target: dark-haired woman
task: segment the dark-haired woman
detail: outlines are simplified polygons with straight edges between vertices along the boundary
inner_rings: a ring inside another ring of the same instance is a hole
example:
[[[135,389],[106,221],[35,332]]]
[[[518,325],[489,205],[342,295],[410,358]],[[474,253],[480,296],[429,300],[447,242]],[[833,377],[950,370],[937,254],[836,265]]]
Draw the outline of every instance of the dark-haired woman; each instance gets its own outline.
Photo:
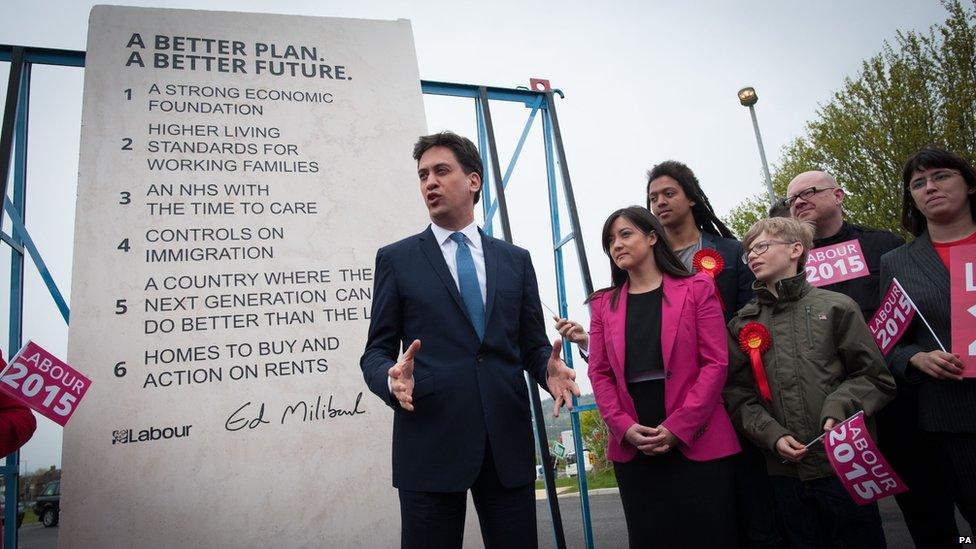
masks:
[[[935,332],[936,339],[918,316],[887,357],[890,368],[901,380],[916,386],[918,440],[892,460],[896,469],[902,461],[908,465],[899,470],[909,488],[925,503],[908,507],[901,505],[917,547],[940,547],[956,543],[959,537],[953,507],[957,506],[971,528],[976,526],[976,379],[962,377],[962,363],[959,356],[951,353],[951,333],[949,271],[951,250],[976,243],[976,173],[970,163],[955,154],[936,148],[925,148],[912,155],[905,164],[902,175],[903,193],[902,226],[916,236],[914,240],[884,255],[881,261],[881,290],[886,290],[892,278],[896,278]]]
[[[733,467],[728,457],[739,452],[739,444],[720,397],[727,375],[728,352],[722,312],[712,278],[702,273],[691,275],[669,247],[660,223],[648,210],[635,206],[614,212],[605,223],[602,238],[611,266],[612,286],[594,293],[590,300],[591,312],[589,374],[599,410],[609,429],[607,456],[613,462],[625,515],[631,547],[738,547],[734,509]]]

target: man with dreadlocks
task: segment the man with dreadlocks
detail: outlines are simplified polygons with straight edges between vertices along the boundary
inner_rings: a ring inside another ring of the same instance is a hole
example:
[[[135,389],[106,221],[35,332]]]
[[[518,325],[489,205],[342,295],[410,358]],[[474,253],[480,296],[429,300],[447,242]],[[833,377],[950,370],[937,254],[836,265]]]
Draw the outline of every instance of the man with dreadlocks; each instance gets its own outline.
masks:
[[[704,271],[714,278],[726,322],[755,296],[752,287],[755,277],[742,261],[743,247],[715,213],[692,170],[681,162],[669,160],[656,165],[647,173],[647,206],[660,221],[665,231],[664,237],[689,271]],[[739,439],[743,451],[734,456],[736,503],[740,546],[751,548],[775,548],[785,546],[777,524],[774,502],[763,456],[753,444],[740,434]],[[566,319],[556,318],[556,327],[562,336],[577,344],[585,359],[589,341],[588,334],[579,323]]]
[[[716,215],[692,170],[681,162],[669,160],[654,166],[648,173],[647,190],[647,206],[661,222],[665,229],[667,240],[688,269],[692,271],[704,271],[714,277],[720,296],[726,321],[730,320],[738,310],[755,296],[751,287],[755,277],[740,260],[743,253],[742,245]]]

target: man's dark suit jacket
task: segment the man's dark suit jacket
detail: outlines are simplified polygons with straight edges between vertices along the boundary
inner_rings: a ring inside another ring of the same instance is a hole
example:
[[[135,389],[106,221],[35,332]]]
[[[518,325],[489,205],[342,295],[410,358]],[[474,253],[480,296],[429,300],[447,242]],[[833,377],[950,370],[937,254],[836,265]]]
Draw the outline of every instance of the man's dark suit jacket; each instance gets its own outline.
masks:
[[[752,287],[755,277],[746,265],[742,262],[743,246],[738,240],[727,238],[702,231],[702,247],[714,249],[719,252],[726,264],[715,280],[722,298],[725,308],[723,312],[726,322],[730,321],[737,311],[755,297]]]
[[[429,227],[423,232],[382,248],[377,252],[368,340],[360,364],[369,389],[394,409],[393,448],[393,486],[411,491],[454,492],[470,489],[481,469],[487,442],[490,446],[501,484],[507,487],[522,486],[535,480],[533,436],[525,371],[546,388],[547,362],[552,349],[546,335],[535,273],[528,251],[482,234],[486,275],[485,340],[479,341],[439,245]],[[403,411],[388,389],[388,370],[415,338],[421,340],[421,349],[415,356],[414,412]]]
[[[918,385],[918,426],[925,431],[963,433],[976,433],[976,379],[965,379],[959,382],[932,378],[908,363],[913,354],[940,349],[938,344],[917,314],[908,330],[890,352],[886,359],[893,373],[902,379]],[[885,293],[893,278],[897,278],[899,282],[945,346],[951,353],[951,333],[949,272],[934,249],[928,232],[924,232],[912,241],[881,256],[880,292]]]

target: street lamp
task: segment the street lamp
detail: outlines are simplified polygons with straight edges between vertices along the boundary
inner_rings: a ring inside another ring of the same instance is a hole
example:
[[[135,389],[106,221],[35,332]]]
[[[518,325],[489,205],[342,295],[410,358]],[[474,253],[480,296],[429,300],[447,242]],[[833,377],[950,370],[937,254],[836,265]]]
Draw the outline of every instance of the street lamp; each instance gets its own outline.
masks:
[[[758,95],[753,87],[744,87],[738,91],[738,97],[741,104],[749,108],[755,132],[766,183],[768,196],[771,205],[775,203],[776,197],[773,190],[771,178],[762,141],[758,123],[754,107],[758,100]]]

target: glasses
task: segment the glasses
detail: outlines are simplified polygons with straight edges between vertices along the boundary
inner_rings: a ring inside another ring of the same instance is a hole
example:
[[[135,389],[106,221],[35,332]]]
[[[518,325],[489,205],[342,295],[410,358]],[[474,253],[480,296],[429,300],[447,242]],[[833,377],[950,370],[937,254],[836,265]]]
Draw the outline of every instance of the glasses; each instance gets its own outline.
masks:
[[[778,240],[770,240],[757,243],[743,253],[741,259],[744,264],[748,264],[749,256],[754,253],[757,256],[763,255],[769,248],[772,244],[782,244],[789,245],[795,242],[791,242]]]
[[[792,207],[796,200],[801,198],[808,201],[815,195],[825,190],[834,189],[838,188],[837,186],[819,187],[814,186],[806,189],[784,199],[783,202],[787,207]]]
[[[909,187],[913,192],[924,188],[928,182],[935,184],[939,184],[946,181],[954,175],[959,175],[960,172],[953,170],[942,170],[927,176],[921,177],[910,182]]]

